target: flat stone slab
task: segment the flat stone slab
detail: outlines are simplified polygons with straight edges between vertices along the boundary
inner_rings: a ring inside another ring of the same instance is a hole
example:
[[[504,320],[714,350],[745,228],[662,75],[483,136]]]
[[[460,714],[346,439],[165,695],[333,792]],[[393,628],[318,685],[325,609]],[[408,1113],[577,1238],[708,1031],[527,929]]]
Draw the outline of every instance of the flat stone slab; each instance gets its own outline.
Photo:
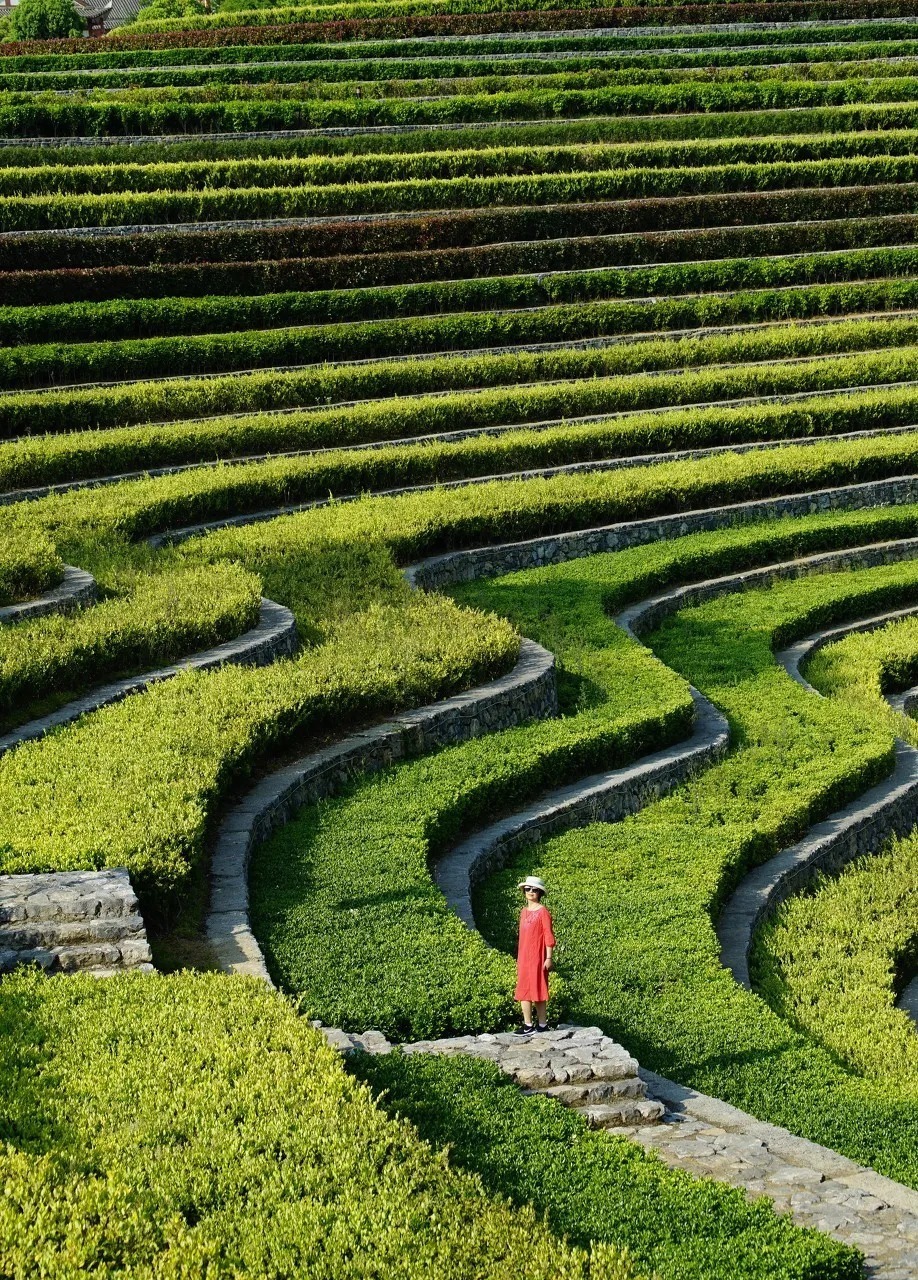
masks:
[[[393,1045],[376,1029],[356,1034],[319,1026],[332,1046],[345,1055],[358,1051],[374,1054],[397,1052],[409,1055],[465,1056],[492,1061],[527,1093],[544,1095],[577,1111],[592,1128],[627,1124],[638,1126],[654,1124],[664,1116],[663,1103],[649,1097],[636,1060],[624,1048],[596,1027],[580,1027],[570,1024],[527,1036],[510,1033],[483,1033]]]

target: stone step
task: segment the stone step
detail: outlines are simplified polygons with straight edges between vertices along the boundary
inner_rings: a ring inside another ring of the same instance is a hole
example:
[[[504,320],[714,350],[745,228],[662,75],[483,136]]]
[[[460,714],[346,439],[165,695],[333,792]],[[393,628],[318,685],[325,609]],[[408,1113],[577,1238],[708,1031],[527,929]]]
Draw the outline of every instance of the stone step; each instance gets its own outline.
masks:
[[[591,1128],[610,1128],[624,1126],[641,1126],[659,1123],[666,1112],[662,1103],[651,1099],[631,1099],[625,1098],[613,1103],[601,1103],[573,1108],[584,1117]]]
[[[637,1076],[623,1079],[610,1081],[592,1081],[580,1084],[555,1085],[535,1090],[529,1090],[530,1093],[538,1093],[555,1099],[569,1106],[578,1107],[584,1104],[602,1103],[615,1099],[644,1099],[646,1095],[645,1085]]]
[[[118,967],[95,966],[79,971],[92,977],[99,978],[115,977],[127,973],[156,973],[155,966],[150,962],[133,966],[129,969]]]
[[[27,921],[15,926],[0,927],[0,951],[11,950],[50,949],[81,944],[114,943],[131,938],[142,940],[145,932],[143,918],[138,914],[124,916],[87,917],[75,920],[56,919],[50,920]]]
[[[145,937],[123,939],[116,942],[44,948],[11,949],[0,951],[0,972],[8,972],[21,965],[36,965],[48,973],[68,973],[101,968],[123,970],[151,963],[151,952]]]
[[[94,872],[81,871],[77,872],[0,876],[0,926],[19,926],[26,923],[99,919],[118,919],[136,914],[138,904],[127,871],[123,868]]]

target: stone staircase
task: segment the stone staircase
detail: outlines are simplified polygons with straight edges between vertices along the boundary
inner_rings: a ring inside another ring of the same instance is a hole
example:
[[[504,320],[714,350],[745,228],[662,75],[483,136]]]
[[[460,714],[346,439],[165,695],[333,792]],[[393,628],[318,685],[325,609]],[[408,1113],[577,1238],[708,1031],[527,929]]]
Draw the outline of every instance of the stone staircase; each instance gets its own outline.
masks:
[[[403,1044],[396,1047],[404,1054],[422,1053],[455,1056],[462,1055],[492,1061],[528,1094],[540,1094],[557,1100],[579,1112],[592,1128],[654,1125],[664,1117],[664,1104],[647,1097],[645,1084],[638,1074],[638,1062],[621,1046],[594,1027],[580,1027],[567,1024],[525,1039],[512,1033],[482,1034]],[[377,1030],[354,1035],[332,1028],[322,1028],[331,1045],[346,1054],[362,1051],[374,1054],[387,1053],[396,1048]]]
[[[0,876],[0,974],[22,965],[36,965],[48,973],[87,972],[101,977],[128,970],[152,971],[151,955],[143,921],[127,870],[120,868],[111,870]]]

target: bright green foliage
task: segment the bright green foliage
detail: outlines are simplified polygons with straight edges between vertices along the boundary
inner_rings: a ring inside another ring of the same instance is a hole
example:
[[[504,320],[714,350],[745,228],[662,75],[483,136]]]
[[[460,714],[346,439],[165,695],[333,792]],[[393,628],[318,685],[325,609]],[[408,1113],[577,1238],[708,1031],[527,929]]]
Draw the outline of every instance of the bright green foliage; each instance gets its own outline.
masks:
[[[483,824],[495,813],[511,811],[550,786],[622,763],[688,734],[692,704],[685,684],[617,630],[604,614],[605,583],[580,581],[580,590],[566,595],[565,630],[554,650],[565,664],[563,683],[567,703],[582,714],[489,736],[357,785],[350,794],[307,809],[256,852],[252,874],[253,920],[272,967],[287,989],[299,995],[303,1009],[329,1023],[359,1029],[371,1024],[404,1039],[496,1028],[509,1019],[513,966],[460,923],[431,881],[428,867],[465,829]]]
[[[75,690],[121,672],[158,666],[236,636],[257,624],[261,589],[257,578],[236,565],[227,564],[141,578],[125,598],[111,599],[71,616],[53,615],[0,630],[0,716],[61,689]]]
[[[907,689],[918,680],[918,618],[907,618],[865,633],[855,633],[816,651],[807,663],[805,676],[821,692],[856,706],[864,715],[886,722],[900,736],[918,744],[918,729],[911,720],[892,711],[883,695]]]
[[[673,617],[652,639],[655,652],[728,711],[738,748],[730,758],[679,791],[619,825],[586,827],[521,854],[478,895],[479,919],[485,934],[508,947],[515,928],[516,881],[523,870],[543,875],[551,886],[556,929],[566,944],[565,974],[572,1018],[597,1021],[630,1046],[644,1063],[914,1184],[918,1176],[914,1155],[918,1112],[904,1096],[844,1072],[831,1056],[778,1020],[760,1001],[741,990],[718,962],[718,943],[710,920],[743,870],[801,836],[807,825],[877,780],[891,765],[892,737],[835,700],[808,699],[774,664],[770,648],[832,619],[916,596],[918,568],[908,564],[842,574],[828,574],[711,602]],[[540,583],[543,590],[568,573],[561,567],[511,576],[512,586]],[[468,595],[495,605],[483,588]]]
[[[617,1247],[601,1243],[593,1251],[573,1247],[542,1226],[531,1208],[513,1206],[423,1142],[407,1123],[388,1118],[373,1103],[368,1089],[346,1075],[336,1053],[282,1001],[255,982],[188,974],[165,978],[136,975],[101,982],[88,976],[49,980],[27,974],[0,982],[0,1173],[6,1193],[0,1201],[0,1269],[11,1278],[128,1274],[143,1280],[187,1280],[306,1274],[319,1280],[383,1280],[448,1280],[458,1273],[507,1280],[638,1280],[638,1273]]]
[[[841,286],[830,285],[639,302],[597,302],[483,314],[477,312],[399,320],[368,321],[325,326],[268,329],[215,335],[134,339],[114,342],[25,345],[8,349],[0,362],[0,378],[9,387],[40,385],[54,376],[76,380],[117,374],[148,378],[159,369],[184,373],[279,365],[294,359],[307,365],[326,359],[352,359],[436,352],[453,347],[484,347],[578,339],[662,329],[781,319],[795,315],[808,320],[848,309],[906,311],[918,302],[914,282],[893,279]],[[553,377],[576,376],[576,368],[592,365],[596,373],[637,366],[646,350],[647,368],[668,368],[678,361],[678,350],[669,352],[669,364],[659,363],[661,342],[635,343],[636,351],[616,349],[558,354],[533,361],[533,356],[497,357],[483,379],[484,385],[505,379],[507,367],[520,364],[524,381],[533,380],[532,364],[546,366]],[[825,335],[815,328],[798,333],[794,344],[785,333],[742,334],[731,342],[748,359],[769,347],[827,351],[895,343],[908,322],[890,319],[868,326],[829,326]],[[684,395],[742,395],[732,386],[711,393],[694,386],[686,377]],[[400,370],[403,382],[430,381],[431,370]],[[845,385],[845,371],[828,364],[820,377]],[[729,339],[707,344],[712,364],[718,347],[731,348]],[[909,376],[910,370],[882,374],[889,381]],[[309,319],[313,300],[307,296],[301,309]],[[376,374],[384,384],[393,374],[388,370]],[[320,294],[316,311],[326,309]],[[398,305],[398,293],[386,302]],[[767,393],[753,386],[748,393]],[[670,390],[672,400],[684,398]],[[798,380],[806,387],[806,372]],[[699,354],[706,349],[695,341]]]
[[[0,551],[0,606],[36,597],[59,583],[63,574],[63,562],[52,541],[39,531],[26,528],[14,528],[5,533]]]
[[[41,456],[41,451],[84,453],[93,441],[97,450],[116,449],[111,466],[169,460],[168,443],[176,432],[208,442],[209,450],[173,452],[175,459],[229,456],[264,445],[333,444],[391,439],[451,429],[458,413],[470,429],[551,420],[553,416],[580,416],[683,403],[691,406],[688,418],[706,398],[831,391],[836,387],[914,379],[913,320],[892,315],[881,324],[832,323],[671,342],[661,338],[606,344],[584,351],[503,353],[437,357],[422,361],[384,361],[329,368],[321,365],[246,373],[233,377],[174,379],[68,391],[22,391],[1,397],[0,435],[21,437],[14,446],[3,445],[1,457]],[[81,439],[77,429],[107,427],[190,418],[171,430]],[[412,322],[389,321],[365,327],[407,346]],[[289,422],[247,422],[246,416],[280,409],[311,410]],[[789,356],[829,356],[836,351],[860,353],[782,367],[754,363]],[[472,323],[502,340],[507,336],[500,316],[471,316]],[[915,389],[883,387],[890,416]],[[215,424],[196,415],[243,414],[232,423]],[[66,424],[65,440],[31,439],[44,429],[59,435]],[[321,347],[321,330],[299,330],[303,345],[316,333]],[[690,367],[681,373],[667,373],[680,360]],[[441,327],[446,331],[456,318],[444,317]],[[123,343],[143,352],[147,343]],[[745,405],[746,410],[761,412],[764,405]],[[278,336],[270,331],[261,336],[270,343]],[[334,340],[339,342],[348,329],[343,325]],[[748,362],[752,367],[737,368],[729,362]],[[177,347],[187,340],[165,339]],[[214,444],[225,439],[222,455]],[[579,309],[564,309],[570,319]],[[880,424],[895,425],[892,415]]]
[[[160,914],[172,907],[202,859],[212,807],[269,749],[298,735],[312,735],[387,712],[475,683],[510,664],[518,643],[507,624],[458,612],[450,603],[433,598],[408,602],[400,608],[377,605],[341,624],[331,641],[295,659],[252,671],[231,666],[202,675],[184,675],[101,711],[41,741],[23,745],[0,759],[0,863],[3,873],[126,865],[148,911]]]
[[[859,860],[834,879],[818,878],[811,895],[792,897],[760,931],[754,955],[754,977],[757,990],[776,1012],[864,1075],[888,1084],[896,1095],[914,1099],[918,1090],[918,1052],[913,1019],[894,1004],[899,975],[914,976],[918,930],[918,841],[914,836],[893,843],[888,851]]]
[[[893,843],[887,852],[861,860],[834,879],[819,878],[811,895],[792,898],[767,923],[757,939],[753,969],[757,990],[781,1015],[801,1027],[864,1074],[891,1081],[896,1090],[914,1092],[918,1081],[918,1058],[912,1019],[893,1006],[899,975],[913,976],[918,932],[918,842],[912,837]],[[918,620],[909,618],[870,632],[853,634],[816,652],[807,666],[807,677],[836,701],[854,705],[862,716],[891,726],[900,736],[916,741],[915,723],[891,711],[883,695],[912,685],[918,675]]]
[[[775,1216],[765,1200],[750,1204],[741,1191],[664,1169],[658,1160],[635,1144],[606,1134],[587,1131],[579,1117],[541,1098],[525,1098],[492,1064],[464,1059],[389,1056],[359,1059],[354,1069],[380,1093],[379,1104],[391,1114],[407,1117],[434,1144],[448,1143],[453,1161],[476,1173],[490,1190],[545,1212],[552,1227],[579,1244],[598,1239],[625,1243],[640,1266],[687,1280],[858,1280],[861,1264],[847,1248]]]

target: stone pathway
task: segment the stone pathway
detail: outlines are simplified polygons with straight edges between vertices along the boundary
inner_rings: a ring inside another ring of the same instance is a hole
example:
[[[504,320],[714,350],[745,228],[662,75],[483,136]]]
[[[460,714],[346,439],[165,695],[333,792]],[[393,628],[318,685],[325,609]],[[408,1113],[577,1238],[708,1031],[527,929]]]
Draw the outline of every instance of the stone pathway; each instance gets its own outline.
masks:
[[[409,1055],[421,1053],[446,1056],[467,1056],[493,1062],[527,1093],[538,1093],[552,1098],[578,1111],[592,1128],[627,1125],[635,1127],[656,1124],[664,1115],[663,1103],[647,1097],[647,1086],[640,1076],[637,1061],[621,1046],[597,1028],[568,1025],[526,1038],[510,1033],[470,1035],[393,1046],[378,1030],[353,1035],[334,1028],[321,1028],[331,1044],[346,1055],[359,1051],[382,1055],[396,1050]]]
[[[650,1095],[667,1105],[663,1123],[651,1127],[621,1126],[613,1130],[656,1152],[669,1167],[739,1187],[752,1198],[767,1196],[779,1211],[789,1212],[798,1225],[813,1227],[861,1250],[866,1258],[865,1275],[872,1280],[914,1280],[918,1273],[918,1193],[826,1148],[759,1120],[725,1103],[672,1083],[648,1071],[640,1072]]]

